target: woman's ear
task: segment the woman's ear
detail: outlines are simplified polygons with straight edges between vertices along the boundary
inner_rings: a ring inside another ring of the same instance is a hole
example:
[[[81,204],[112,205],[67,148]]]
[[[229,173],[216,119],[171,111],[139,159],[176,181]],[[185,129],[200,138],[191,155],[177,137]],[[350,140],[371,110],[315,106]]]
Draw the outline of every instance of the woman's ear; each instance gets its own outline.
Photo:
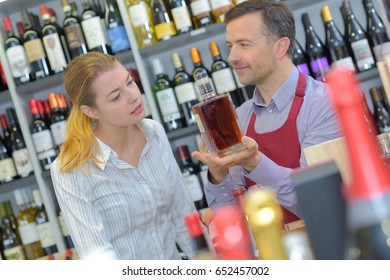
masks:
[[[291,43],[289,39],[287,37],[283,37],[279,39],[278,39],[275,44],[276,55],[279,59],[285,56],[287,53]]]
[[[98,119],[98,115],[96,111],[97,110],[87,105],[82,105],[81,107],[80,105],[80,110],[88,117],[92,119]]]

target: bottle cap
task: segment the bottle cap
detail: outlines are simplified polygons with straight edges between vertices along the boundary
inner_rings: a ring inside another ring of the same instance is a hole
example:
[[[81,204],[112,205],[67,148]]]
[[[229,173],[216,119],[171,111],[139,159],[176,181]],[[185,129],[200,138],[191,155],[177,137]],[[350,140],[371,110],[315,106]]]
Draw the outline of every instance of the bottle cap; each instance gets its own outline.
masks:
[[[10,20],[11,19],[7,16],[4,16],[2,19],[5,32],[6,31],[10,31],[12,30],[12,26]]]

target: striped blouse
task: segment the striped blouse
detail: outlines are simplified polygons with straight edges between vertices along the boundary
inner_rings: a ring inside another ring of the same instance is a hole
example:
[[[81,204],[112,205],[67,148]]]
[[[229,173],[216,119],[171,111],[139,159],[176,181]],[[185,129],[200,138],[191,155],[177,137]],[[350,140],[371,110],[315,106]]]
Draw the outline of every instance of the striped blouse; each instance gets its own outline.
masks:
[[[90,175],[75,169],[72,173],[60,173],[58,159],[51,164],[51,174],[57,199],[77,251],[81,259],[101,258],[128,259],[181,259],[176,246],[176,242],[190,258],[193,254],[191,244],[183,220],[183,216],[195,210],[194,205],[191,199],[165,133],[161,125],[155,121],[149,119],[145,119],[139,124],[145,135],[147,142],[142,152],[139,163],[137,168],[119,159],[114,151],[98,139],[101,151],[101,158],[104,162],[99,166],[103,171],[92,168]]]

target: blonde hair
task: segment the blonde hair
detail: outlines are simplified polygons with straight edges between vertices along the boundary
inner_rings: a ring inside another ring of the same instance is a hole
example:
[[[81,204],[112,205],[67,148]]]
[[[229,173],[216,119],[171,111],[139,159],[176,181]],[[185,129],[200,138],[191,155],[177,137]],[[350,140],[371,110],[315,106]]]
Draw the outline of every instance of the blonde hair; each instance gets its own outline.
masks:
[[[62,144],[58,159],[60,163],[60,172],[70,172],[76,169],[89,172],[91,165],[98,169],[98,165],[101,161],[98,156],[100,153],[99,145],[94,134],[92,126],[94,121],[83,113],[79,108],[83,105],[95,107],[95,96],[92,89],[92,85],[96,78],[100,75],[113,67],[115,63],[119,61],[117,57],[110,55],[103,54],[99,52],[90,52],[74,58],[67,67],[64,74],[64,88],[72,103],[71,111],[68,120],[66,130],[66,138],[64,143]]]

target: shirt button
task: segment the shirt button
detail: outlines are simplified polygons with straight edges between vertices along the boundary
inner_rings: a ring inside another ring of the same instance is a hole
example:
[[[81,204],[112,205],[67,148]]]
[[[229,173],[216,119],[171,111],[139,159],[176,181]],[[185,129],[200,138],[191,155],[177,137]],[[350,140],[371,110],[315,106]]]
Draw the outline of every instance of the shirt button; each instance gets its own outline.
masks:
[[[273,109],[271,108],[267,108],[267,111],[270,113],[274,112],[273,111]]]

